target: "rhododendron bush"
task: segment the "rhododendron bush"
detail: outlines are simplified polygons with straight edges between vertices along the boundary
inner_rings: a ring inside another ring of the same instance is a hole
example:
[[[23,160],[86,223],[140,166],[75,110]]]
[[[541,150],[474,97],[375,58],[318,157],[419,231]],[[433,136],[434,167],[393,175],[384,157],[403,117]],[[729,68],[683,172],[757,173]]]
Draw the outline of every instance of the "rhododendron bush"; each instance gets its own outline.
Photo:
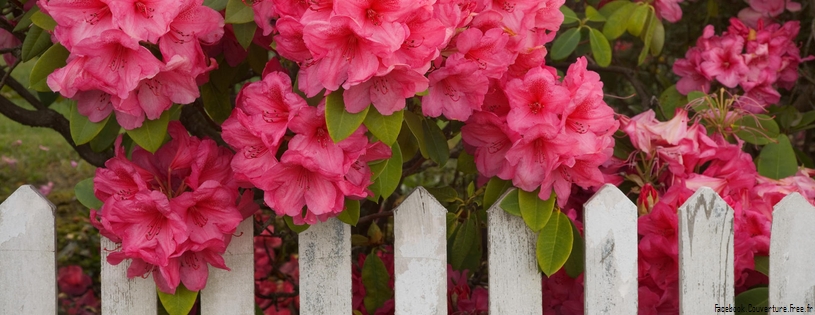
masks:
[[[77,198],[91,209],[91,223],[116,246],[109,247],[106,264],[129,262],[128,277],[152,275],[163,301],[193,299],[206,284],[210,267],[229,270],[222,257],[234,237],[254,237],[256,302],[264,314],[297,314],[299,301],[296,233],[334,217],[354,227],[354,314],[393,314],[393,211],[414,187],[425,186],[448,210],[448,306],[450,314],[487,314],[486,225],[486,209],[495,205],[521,218],[543,243],[562,245],[538,250],[546,315],[583,313],[582,225],[583,203],[606,183],[617,185],[639,209],[639,305],[641,314],[678,314],[677,208],[700,187],[712,187],[734,210],[735,281],[737,301],[757,303],[750,298],[765,296],[772,206],[790,192],[798,192],[815,205],[815,102],[815,80],[812,71],[813,3],[780,0],[657,0],[653,1],[559,0],[293,0],[9,1],[2,5],[0,49],[5,59],[0,112],[18,122],[57,130],[96,169],[96,176],[77,185]],[[239,223],[248,218],[254,221],[254,236],[235,232]],[[71,307],[94,296],[77,291]],[[21,71],[28,71],[28,82],[17,81]]]

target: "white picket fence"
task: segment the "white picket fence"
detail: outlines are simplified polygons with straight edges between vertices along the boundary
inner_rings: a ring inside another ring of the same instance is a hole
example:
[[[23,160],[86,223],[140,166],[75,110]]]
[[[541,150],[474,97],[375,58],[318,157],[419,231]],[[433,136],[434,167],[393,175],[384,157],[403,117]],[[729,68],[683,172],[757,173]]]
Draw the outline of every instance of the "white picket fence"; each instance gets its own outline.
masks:
[[[22,186],[0,206],[0,314],[53,314],[57,313],[56,292],[54,206],[30,186]],[[636,314],[638,301],[637,266],[637,208],[614,186],[606,185],[585,204],[585,314]],[[733,228],[733,210],[709,188],[700,188],[679,210],[680,314],[715,314],[715,306],[734,305]],[[394,226],[395,240],[395,299],[397,315],[446,314],[446,210],[424,188],[417,188],[396,210]],[[489,310],[491,314],[542,314],[541,277],[535,261],[535,236],[524,224],[521,218],[510,215],[494,205],[488,212]],[[792,193],[775,206],[770,253],[770,306],[815,306],[815,210],[800,194]],[[333,218],[300,234],[300,314],[342,315],[351,313],[351,235],[349,226]],[[202,314],[254,314],[252,223],[248,220],[242,223],[226,255],[226,262],[233,270],[229,272],[211,268],[208,286],[201,294]],[[126,263],[115,267],[102,262],[102,310],[104,314],[156,314],[156,291],[152,279],[126,279]],[[105,240],[101,245],[103,257],[115,245]]]

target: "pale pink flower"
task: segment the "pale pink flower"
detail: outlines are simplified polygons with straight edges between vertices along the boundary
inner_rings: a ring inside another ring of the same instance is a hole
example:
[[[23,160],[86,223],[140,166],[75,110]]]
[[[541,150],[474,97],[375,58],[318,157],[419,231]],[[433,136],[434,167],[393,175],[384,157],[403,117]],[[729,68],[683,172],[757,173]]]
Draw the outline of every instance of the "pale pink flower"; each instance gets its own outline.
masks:
[[[436,117],[443,115],[449,119],[463,121],[467,120],[474,110],[479,110],[490,83],[487,78],[481,74],[478,63],[467,59],[447,59],[445,66],[432,72],[429,76],[429,88],[428,95],[422,97],[422,110],[425,116]]]

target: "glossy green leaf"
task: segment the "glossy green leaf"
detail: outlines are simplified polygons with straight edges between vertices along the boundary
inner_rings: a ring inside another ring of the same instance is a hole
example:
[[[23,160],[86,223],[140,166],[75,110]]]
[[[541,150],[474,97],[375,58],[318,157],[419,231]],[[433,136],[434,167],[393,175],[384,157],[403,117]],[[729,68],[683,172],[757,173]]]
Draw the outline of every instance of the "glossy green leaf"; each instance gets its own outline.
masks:
[[[238,42],[244,50],[248,49],[251,43],[257,29],[257,25],[254,21],[247,23],[233,24],[233,28],[234,34]]]
[[[475,245],[477,233],[476,229],[477,229],[475,216],[470,215],[455,233],[453,242],[448,260],[454,270],[462,270],[462,266],[473,246]]]
[[[584,260],[585,256],[584,249],[585,251],[583,238],[574,223],[570,220],[572,230],[573,238],[573,244],[571,252],[563,268],[565,268],[567,275],[572,278],[576,278],[583,273],[584,269]]]
[[[228,0],[204,0],[203,5],[204,5],[211,8],[216,11],[220,11],[225,9],[228,3]]]
[[[615,39],[621,36],[626,30],[628,26],[628,21],[630,16],[634,9],[635,9],[639,6],[635,4],[628,2],[623,5],[618,9],[613,12],[609,17],[603,28],[603,33],[609,40]]]
[[[300,233],[306,230],[311,226],[307,224],[299,225],[294,224],[293,219],[289,216],[284,216],[284,221],[289,229],[295,232],[296,233]]]
[[[356,226],[359,220],[360,216],[360,204],[359,200],[353,200],[345,199],[345,208],[337,217],[339,220],[352,226]]]
[[[794,175],[798,167],[794,151],[787,135],[782,134],[777,137],[777,143],[770,143],[763,147],[757,159],[756,165],[760,175],[774,179],[779,179]]]
[[[656,22],[658,19],[652,11],[648,10],[648,15],[646,27],[641,37],[644,43],[644,46],[638,58],[638,65],[643,64],[650,51],[650,47],[652,40],[653,34],[656,27]]]
[[[24,62],[28,61],[39,55],[48,49],[52,45],[51,38],[51,34],[34,24],[29,30],[22,45],[21,57]]]
[[[519,189],[512,189],[506,196],[502,201],[500,205],[503,210],[512,215],[521,217],[521,212],[519,204]]]
[[[424,142],[427,148],[427,152],[431,160],[441,166],[445,166],[450,154],[447,140],[442,131],[436,123],[429,119],[424,119],[422,122],[422,129],[424,137]]]
[[[581,39],[581,34],[578,28],[573,28],[567,30],[556,38],[554,42],[550,51],[550,55],[553,60],[560,60],[564,59],[570,55],[575,49],[579,43]]]
[[[223,91],[221,91],[213,85],[213,82],[209,82],[201,86],[201,97],[206,113],[216,122],[220,124],[224,122],[230,115],[232,111],[232,105],[229,94]]]
[[[684,106],[688,103],[687,98],[676,90],[676,85],[672,85],[662,92],[659,98],[659,104],[660,110],[662,114],[666,121],[674,117],[676,109]]]
[[[425,189],[439,201],[444,202],[452,202],[458,199],[458,192],[453,188],[449,186],[442,186],[444,187],[432,188],[427,188]]]
[[[734,300],[734,309],[742,310],[734,313],[737,315],[758,314],[768,314],[765,312],[749,312],[750,309],[757,309],[769,306],[769,292],[768,287],[756,287],[743,292],[737,295]]]
[[[115,118],[109,118],[107,122],[103,128],[96,137],[92,139],[89,143],[93,151],[97,152],[101,152],[111,147],[114,143],[119,134],[121,130],[121,126],[120,126]]]
[[[248,5],[241,0],[228,0],[225,9],[225,23],[230,24],[239,24],[253,22],[254,20],[254,13],[252,7]]]
[[[403,121],[401,130],[397,139],[397,143],[402,151],[404,160],[410,160],[418,152],[419,148],[418,140],[415,137],[410,129],[407,125],[407,123]]]
[[[579,20],[575,12],[568,7],[566,6],[561,6],[560,9],[564,17],[564,19],[562,25],[567,25],[575,23],[579,21]]]
[[[461,172],[465,174],[477,174],[478,172],[477,167],[474,160],[474,156],[464,151],[461,151],[457,159],[457,164],[456,169]]]
[[[557,211],[538,235],[536,250],[536,254],[539,266],[546,276],[549,277],[559,270],[566,262],[571,253],[573,245],[573,235],[570,221],[568,217],[562,213]]]
[[[162,145],[167,134],[167,129],[169,122],[169,111],[165,111],[160,117],[159,119],[153,120],[149,120],[145,119],[141,127],[132,130],[128,130],[127,133],[132,139],[137,144],[141,147],[150,152],[156,152]]]
[[[547,224],[553,212],[554,207],[554,203],[556,199],[554,192],[550,193],[550,198],[546,200],[541,200],[538,196],[538,191],[530,192],[519,190],[519,207],[521,216],[526,224],[532,231],[537,232],[544,228]]]
[[[586,17],[587,17],[589,21],[596,22],[604,22],[608,19],[593,7],[589,5],[590,6],[586,6],[585,11]]]
[[[94,193],[94,185],[93,178],[88,178],[83,180],[76,184],[74,191],[77,199],[81,204],[90,209],[94,209],[99,210],[103,206],[103,202],[96,197]]]
[[[639,36],[642,32],[646,25],[648,21],[649,5],[643,3],[639,3],[634,9],[629,17],[627,25],[627,29],[629,33],[635,36]]]
[[[176,289],[175,294],[169,294],[165,293],[160,290],[157,290],[160,301],[162,305],[169,315],[188,315],[194,304],[198,295],[198,291],[189,291],[181,282]]]
[[[99,122],[92,122],[85,116],[81,115],[78,111],[78,107],[75,102],[71,102],[71,110],[69,116],[71,137],[76,145],[81,145],[89,142],[99,134],[107,123],[110,118],[110,115],[101,121]]]
[[[735,122],[732,128],[738,138],[752,144],[765,145],[770,143],[779,136],[780,130],[775,120],[769,116],[761,114],[745,115]]]
[[[369,109],[368,113],[363,122],[369,131],[381,141],[390,146],[395,143],[400,133],[404,114],[404,110],[399,111],[387,116],[383,115],[375,108]]]
[[[32,23],[31,18],[35,13],[40,11],[38,6],[34,6],[22,16],[15,27],[13,28],[13,32],[19,32],[24,30],[28,28]]]
[[[355,132],[363,122],[369,110],[369,106],[361,112],[353,114],[346,111],[343,96],[343,90],[340,89],[333,92],[326,97],[326,110],[325,117],[328,130],[330,136],[335,143],[342,141]]]
[[[398,144],[392,145],[392,155],[390,159],[380,163],[386,163],[377,177],[369,187],[374,194],[373,199],[374,201],[378,201],[379,197],[388,198],[397,188],[402,175],[402,166],[403,160],[400,148]]]
[[[484,192],[483,203],[483,208],[488,209],[495,203],[506,190],[512,187],[512,181],[503,180],[497,177],[492,177],[488,182]]]
[[[410,111],[405,111],[404,116],[404,120],[415,139],[421,154],[424,158],[429,158],[427,147],[425,140],[424,132],[422,126],[422,122],[425,118],[418,115]]]
[[[46,82],[48,75],[52,73],[55,69],[60,68],[65,66],[69,51],[58,43],[50,47],[37,61],[37,62],[32,69],[29,80],[29,88],[42,92],[49,92],[51,91]]]
[[[769,256],[764,256],[756,255],[755,254],[754,259],[755,270],[758,271],[767,276],[769,276]]]
[[[48,31],[54,31],[57,24],[53,18],[47,14],[41,11],[37,10],[34,14],[31,15],[31,22],[41,28]]]
[[[624,0],[615,0],[617,1],[612,1],[605,4],[599,9],[599,12],[608,19],[615,12],[626,5],[631,3],[630,1]]]
[[[590,38],[590,44],[591,50],[597,64],[603,67],[609,66],[611,62],[612,57],[612,53],[610,45],[606,37],[598,29],[590,28],[589,36]]]
[[[378,309],[388,300],[393,297],[393,292],[391,287],[389,286],[390,276],[384,263],[375,253],[371,253],[366,258],[361,270],[362,283],[366,292],[363,302],[365,307],[369,314],[373,314]]]
[[[664,46],[665,40],[665,31],[663,23],[660,19],[656,19],[653,25],[655,26],[651,40],[650,51],[652,56],[657,56],[661,53]]]

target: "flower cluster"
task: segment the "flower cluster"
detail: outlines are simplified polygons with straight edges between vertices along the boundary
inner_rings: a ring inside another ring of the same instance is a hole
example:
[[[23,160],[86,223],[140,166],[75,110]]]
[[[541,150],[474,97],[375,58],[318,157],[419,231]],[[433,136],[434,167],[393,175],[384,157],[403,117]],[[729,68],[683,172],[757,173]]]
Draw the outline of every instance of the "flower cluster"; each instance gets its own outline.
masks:
[[[101,305],[93,290],[91,277],[83,272],[82,266],[74,265],[68,265],[70,266],[60,267],[57,273],[57,283],[59,290],[58,300],[61,310],[70,315],[86,315],[99,314]]]
[[[299,282],[299,272],[297,255],[292,255],[281,260],[278,255],[281,251],[282,239],[274,234],[274,226],[267,226],[260,234],[254,237],[254,265],[255,293],[255,301],[265,315],[292,315],[299,304],[299,296],[295,294],[295,287]],[[270,217],[256,212],[255,221],[268,222]]]
[[[389,158],[391,154],[389,147],[380,142],[370,143],[365,135],[366,129],[362,126],[346,139],[336,143],[330,138],[326,125],[324,100],[318,107],[308,106],[303,98],[293,92],[290,79],[284,72],[265,72],[262,80],[245,85],[241,90],[236,101],[236,108],[222,126],[224,140],[238,152],[230,163],[241,186],[256,187],[265,191],[265,203],[278,214],[291,216],[298,225],[304,222],[311,224],[337,215],[344,210],[345,198],[363,199],[371,194],[368,187],[372,182],[370,169],[367,162]],[[284,145],[286,150],[278,156],[278,149]],[[308,209],[303,216],[304,205]],[[286,136],[288,130],[294,135]]]
[[[174,103],[179,104],[190,104],[200,95],[195,79],[216,67],[216,63],[205,56],[200,45],[215,43],[222,37],[224,21],[219,13],[204,5],[202,0],[171,1],[167,0],[131,0],[121,1],[99,0],[80,1],[60,0],[40,0],[37,5],[55,20],[54,38],[70,52],[66,66],[55,71],[48,76],[47,83],[52,90],[77,101],[79,112],[94,122],[99,122],[114,112],[118,123],[127,130],[140,127],[145,119],[155,120]]]
[[[742,9],[738,14],[739,19],[751,27],[757,27],[760,20],[761,22],[766,24],[772,21],[776,17],[782,14],[784,11],[797,12],[801,10],[801,4],[791,0],[745,0],[749,7]]]
[[[276,50],[282,56],[300,64],[299,87],[309,96],[317,95],[321,90],[336,91],[342,86],[347,110],[353,113],[360,112],[370,104],[386,116],[405,107],[404,99],[430,88],[422,100],[424,115],[436,117],[443,114],[450,119],[465,121],[475,109],[479,109],[489,86],[489,79],[500,79],[519,54],[530,55],[521,59],[543,59],[543,44],[552,40],[563,19],[559,8],[565,0],[532,1],[528,0],[504,1],[415,1],[405,0],[383,1],[302,1],[278,0],[262,16],[279,16],[274,26],[279,34],[275,36]],[[266,33],[266,25],[260,24]],[[424,76],[432,68],[428,78]]]
[[[687,51],[684,59],[678,59],[673,66],[673,72],[682,77],[676,86],[678,91],[684,95],[692,91],[709,92],[714,80],[727,88],[741,87],[745,93],[740,105],[743,109],[753,112],[761,112],[766,105],[778,103],[781,97],[776,87],[791,89],[798,77],[798,65],[808,58],[801,58],[799,50],[794,41],[801,27],[798,21],[790,21],[782,25],[758,23],[757,28],[750,28],[737,18],[731,18],[729,29],[720,36],[715,36],[712,24],[706,27],[703,34],[697,41],[697,45]]]
[[[99,211],[91,210],[91,222],[99,229],[101,234],[120,245],[108,255],[108,262],[115,265],[126,259],[133,259],[128,271],[128,277],[141,276],[151,272],[160,290],[172,294],[181,281],[190,290],[198,291],[204,287],[208,274],[208,265],[227,270],[222,256],[239,223],[257,209],[252,200],[251,190],[246,192],[238,205],[239,192],[230,167],[232,153],[209,139],[200,140],[190,136],[180,123],[172,122],[168,131],[172,139],[154,154],[137,147],[132,151],[132,162],[128,160],[124,148],[117,143],[115,157],[107,161],[104,168],[98,168],[94,180],[94,193],[104,204]]]
[[[568,69],[562,83],[558,80],[555,69],[541,65],[531,68],[526,74],[509,80],[505,84],[495,83],[483,109],[474,113],[462,129],[462,137],[469,151],[473,153],[480,174],[489,177],[496,176],[513,182],[514,186],[527,191],[533,191],[540,188],[539,198],[549,199],[552,189],[557,194],[559,205],[563,206],[568,199],[573,184],[586,188],[603,185],[604,179],[598,167],[611,157],[614,144],[612,136],[618,126],[613,111],[603,100],[602,81],[597,73],[586,70],[586,58],[581,58]]]

